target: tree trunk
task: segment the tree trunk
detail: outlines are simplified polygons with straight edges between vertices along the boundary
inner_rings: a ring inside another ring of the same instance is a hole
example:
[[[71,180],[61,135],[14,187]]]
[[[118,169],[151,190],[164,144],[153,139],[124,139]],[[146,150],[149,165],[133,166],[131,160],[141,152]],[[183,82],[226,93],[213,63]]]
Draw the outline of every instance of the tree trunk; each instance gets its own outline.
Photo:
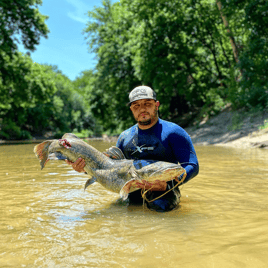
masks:
[[[222,5],[220,0],[216,0],[216,3],[218,7],[220,13],[224,24],[228,33],[229,33],[230,42],[232,47],[235,60],[238,64],[239,61],[238,56],[239,56],[238,51],[237,45],[236,45],[234,37],[232,34],[230,29],[229,26],[227,19],[223,14],[222,9]]]

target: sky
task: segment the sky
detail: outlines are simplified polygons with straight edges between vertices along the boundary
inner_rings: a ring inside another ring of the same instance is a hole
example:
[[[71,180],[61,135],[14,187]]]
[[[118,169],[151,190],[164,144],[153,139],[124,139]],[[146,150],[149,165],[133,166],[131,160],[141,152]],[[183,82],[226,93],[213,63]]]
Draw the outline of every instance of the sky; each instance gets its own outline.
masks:
[[[93,10],[95,6],[97,7],[102,6],[102,0],[43,0],[43,4],[39,8],[40,13],[50,17],[45,21],[50,31],[47,39],[42,37],[39,45],[36,46],[36,50],[30,53],[33,61],[42,64],[56,65],[63,74],[73,80],[81,74],[81,72],[89,69],[93,69],[97,63],[95,55],[89,52],[89,47],[82,32],[85,27],[89,19],[86,12]],[[20,44],[19,50],[24,53],[26,52]],[[111,2],[116,2],[115,0]]]

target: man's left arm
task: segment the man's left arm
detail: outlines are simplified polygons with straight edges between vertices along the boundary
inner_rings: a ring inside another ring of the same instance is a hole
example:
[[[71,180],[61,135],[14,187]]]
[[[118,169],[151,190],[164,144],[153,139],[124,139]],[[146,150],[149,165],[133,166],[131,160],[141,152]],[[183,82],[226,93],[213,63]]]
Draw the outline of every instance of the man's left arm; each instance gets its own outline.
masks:
[[[187,133],[187,132],[183,130],[179,133],[173,133],[170,138],[170,142],[172,147],[175,158],[176,161],[180,163],[182,167],[186,170],[187,175],[183,183],[187,182],[194,177],[199,173],[199,165],[196,153],[192,142],[190,137]]]
[[[182,160],[178,162],[180,162],[182,167],[186,170],[187,175],[183,183],[185,183],[189,181],[189,180],[193,178],[197,175],[198,175],[199,171],[199,165],[196,154],[190,151],[189,158],[188,162],[182,162],[184,161]],[[185,161],[187,159],[183,160]]]

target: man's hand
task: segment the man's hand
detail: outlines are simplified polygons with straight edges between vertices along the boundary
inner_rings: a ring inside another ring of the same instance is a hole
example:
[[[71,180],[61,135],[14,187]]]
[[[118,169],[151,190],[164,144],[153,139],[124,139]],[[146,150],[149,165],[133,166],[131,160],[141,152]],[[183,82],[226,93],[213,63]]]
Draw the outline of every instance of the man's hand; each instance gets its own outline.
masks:
[[[65,160],[67,164],[71,165],[75,171],[76,170],[78,172],[85,172],[84,168],[86,164],[84,159],[80,158],[79,158],[74,162],[72,162],[68,160]]]
[[[139,188],[147,190],[156,191],[165,191],[167,187],[167,183],[164,181],[157,180],[153,182],[149,182],[144,180],[141,181],[143,182],[135,182],[135,183]]]

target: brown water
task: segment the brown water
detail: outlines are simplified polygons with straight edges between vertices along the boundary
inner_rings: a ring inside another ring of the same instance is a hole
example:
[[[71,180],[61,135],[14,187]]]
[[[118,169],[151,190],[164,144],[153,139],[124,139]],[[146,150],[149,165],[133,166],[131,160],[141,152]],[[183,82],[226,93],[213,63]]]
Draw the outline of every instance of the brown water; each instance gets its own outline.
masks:
[[[253,149],[245,150],[210,146],[196,147],[200,163],[200,174],[181,188],[182,197],[178,209],[165,213],[154,212],[140,206],[128,206],[118,201],[118,195],[107,191],[97,183],[93,184],[84,193],[83,188],[87,176],[76,172],[63,162],[57,161],[49,162],[44,170],[40,171],[39,164],[33,153],[33,145],[9,145],[0,147],[0,202],[0,267],[174,267],[224,267],[268,267],[268,150]],[[113,144],[96,142],[91,144],[102,151]]]

